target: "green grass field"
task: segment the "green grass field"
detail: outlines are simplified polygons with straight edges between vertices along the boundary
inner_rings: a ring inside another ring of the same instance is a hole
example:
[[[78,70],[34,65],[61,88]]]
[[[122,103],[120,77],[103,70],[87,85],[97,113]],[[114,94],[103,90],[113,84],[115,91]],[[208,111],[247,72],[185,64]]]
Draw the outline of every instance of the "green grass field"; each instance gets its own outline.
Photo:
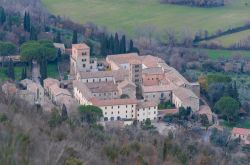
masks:
[[[164,4],[160,4],[158,0],[42,0],[45,7],[51,12],[57,15],[68,17],[77,22],[82,23],[90,21],[98,25],[107,27],[111,31],[123,31],[131,35],[133,35],[137,27],[142,27],[146,25],[156,26],[155,27],[158,33],[165,28],[168,27],[174,28],[176,31],[180,31],[184,28],[188,28],[192,31],[195,32],[201,29],[206,29],[210,32],[214,32],[219,29],[227,28],[236,26],[243,25],[246,19],[250,17],[250,5],[245,6],[246,1],[250,4],[250,0],[232,0],[231,4],[224,7],[212,8],[201,8]]]
[[[249,57],[250,59],[250,51],[239,51],[223,50],[216,50],[206,49],[202,49],[202,52],[203,50],[206,54],[207,52],[208,57],[214,60],[218,59],[219,58],[223,58],[221,57],[227,58],[232,57],[234,55],[241,55],[245,57]]]
[[[204,44],[204,42],[206,43],[210,43],[214,41],[216,41],[223,45],[225,47],[227,47],[231,45],[240,41],[240,40],[244,40],[247,36],[250,36],[250,30],[245,30],[247,31],[237,32],[239,33],[234,33],[230,35],[223,36],[212,40],[207,41],[203,41]]]

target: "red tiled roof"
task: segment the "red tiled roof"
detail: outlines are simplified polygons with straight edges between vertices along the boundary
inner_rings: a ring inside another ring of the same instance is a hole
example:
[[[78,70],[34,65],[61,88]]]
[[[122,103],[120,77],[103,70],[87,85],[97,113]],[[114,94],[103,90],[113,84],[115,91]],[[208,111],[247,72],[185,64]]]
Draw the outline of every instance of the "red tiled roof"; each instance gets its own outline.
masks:
[[[245,136],[250,135],[250,129],[240,128],[235,127],[232,129],[232,133],[234,134],[247,135]]]
[[[137,100],[135,99],[119,99],[103,100],[99,100],[95,98],[90,100],[91,101],[93,105],[98,106],[105,106],[120,105],[126,105],[137,104]]]

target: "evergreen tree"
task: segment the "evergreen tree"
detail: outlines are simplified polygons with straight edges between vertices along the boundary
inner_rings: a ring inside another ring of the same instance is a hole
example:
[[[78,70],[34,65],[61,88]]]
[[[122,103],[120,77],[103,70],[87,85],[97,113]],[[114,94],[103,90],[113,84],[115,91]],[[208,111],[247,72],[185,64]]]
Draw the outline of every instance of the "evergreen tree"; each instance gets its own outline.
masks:
[[[78,42],[78,35],[76,30],[74,30],[73,33],[72,44],[77,44]]]
[[[61,39],[61,32],[59,31],[58,30],[56,35],[55,42],[57,43],[61,43],[62,42]]]
[[[61,49],[58,49],[57,52],[57,58],[59,61],[63,58],[62,57]]]
[[[233,88],[231,83],[227,85],[224,92],[224,96],[228,96],[233,97],[233,92],[234,94]]]
[[[22,70],[21,80],[23,80],[27,78],[27,74],[26,65]]]
[[[108,49],[107,39],[105,34],[102,34],[101,41],[101,54],[102,56],[106,56],[107,54],[107,47]]]
[[[41,81],[42,83],[43,81],[43,80],[47,78],[47,60],[45,59],[44,58],[41,62],[40,67]]]
[[[129,47],[129,53],[132,53],[134,49],[134,45],[132,40],[130,40]]]
[[[117,33],[115,34],[114,47],[114,54],[119,54],[120,50],[119,37]]]
[[[24,19],[23,23],[24,29],[26,32],[30,32],[31,28],[30,17],[29,13],[25,12]]]
[[[108,54],[114,54],[114,38],[112,34],[109,41],[109,51],[110,53]]]
[[[67,109],[65,105],[66,104],[63,104],[62,109],[62,114],[61,114],[63,122],[65,120],[67,120],[68,116]]]
[[[0,6],[0,25],[3,25],[4,24],[6,20],[6,16],[4,8]]]
[[[9,62],[8,67],[7,75],[9,79],[14,80],[15,80],[15,74],[13,61],[12,58]]]
[[[36,29],[32,26],[30,30],[30,40],[37,40],[37,33]]]
[[[235,100],[239,101],[239,95],[236,83],[236,81],[233,82],[233,88],[232,86],[233,90],[232,95]]]
[[[126,39],[125,35],[123,35],[120,43],[120,51],[121,55],[122,53],[126,53]]]

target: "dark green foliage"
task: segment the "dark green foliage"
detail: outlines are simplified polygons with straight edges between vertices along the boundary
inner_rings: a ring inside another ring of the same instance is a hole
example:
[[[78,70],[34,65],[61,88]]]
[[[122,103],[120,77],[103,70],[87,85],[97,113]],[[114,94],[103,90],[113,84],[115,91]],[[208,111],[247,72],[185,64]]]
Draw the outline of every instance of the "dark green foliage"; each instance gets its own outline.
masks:
[[[0,113],[0,123],[6,122],[8,119],[8,118],[5,113]]]
[[[158,105],[158,109],[161,110],[166,109],[170,109],[175,108],[175,106],[172,102],[168,101],[167,102],[161,103]]]
[[[79,115],[80,113],[80,118],[82,122],[87,122],[89,124],[94,124],[98,121],[99,121],[102,116],[103,118],[103,114],[102,111],[99,107],[88,105],[83,105],[78,108]]]
[[[143,122],[141,126],[142,128],[142,129],[146,130],[155,129],[155,128],[151,123],[150,119],[147,118],[145,122],[144,123]]]
[[[32,61],[33,59],[41,62],[44,59],[51,61],[55,60],[56,58],[56,50],[52,42],[47,40],[42,40],[38,41],[31,41],[24,43],[21,47],[21,59],[25,61]]]
[[[179,110],[179,118],[182,119],[188,120],[186,119],[190,116],[191,112],[191,108],[188,107],[186,110],[184,107],[180,107]]]
[[[24,19],[23,23],[24,29],[26,32],[30,32],[31,30],[31,22],[29,13],[25,12]]]
[[[8,64],[8,68],[7,73],[8,78],[12,80],[15,80],[15,76],[14,65],[13,60],[10,60]]]
[[[226,130],[221,131],[215,128],[211,130],[213,131],[212,132],[210,136],[210,142],[215,145],[218,146],[223,147],[227,146],[230,135],[230,133]]]
[[[227,96],[222,97],[215,105],[214,108],[218,113],[223,115],[226,116],[228,122],[232,121],[233,120],[235,121],[237,119],[240,107],[239,102],[231,97]]]
[[[10,42],[4,42],[0,41],[0,56],[4,56],[13,55],[15,53],[16,53],[17,48],[16,47],[15,45]]]
[[[38,39],[37,34],[37,32],[34,26],[31,26],[30,31],[30,40],[35,40],[36,41]]]
[[[62,120],[67,120],[68,119],[68,115],[66,106],[63,104],[62,109]]]
[[[134,48],[134,45],[132,40],[130,40],[129,47],[129,51],[130,53],[133,52]]]
[[[114,50],[113,54],[119,54],[120,52],[120,42],[119,44],[120,40],[119,42],[119,37],[117,33],[115,34],[114,45]]]
[[[76,30],[74,30],[73,33],[72,44],[77,44],[78,42],[78,35]]]
[[[6,19],[6,14],[4,8],[0,6],[0,25],[3,25],[5,23]]]
[[[109,40],[109,54],[113,54],[114,52],[114,38],[112,34]]]
[[[104,34],[102,34],[101,37],[101,54],[102,56],[106,56],[108,53],[108,40],[106,35]]]
[[[48,60],[45,59],[41,60],[40,67],[41,81],[42,82],[44,82],[42,81],[48,77],[47,74],[48,74],[47,71],[47,61]]]
[[[121,54],[126,53],[126,39],[125,35],[123,35],[121,40],[120,43],[120,52]]]
[[[23,67],[22,71],[21,80],[28,78],[27,77],[27,70],[26,66],[24,67]]]
[[[206,114],[202,114],[201,116],[200,114],[200,121],[203,127],[204,126],[206,127],[209,126],[209,121]]]
[[[210,74],[206,76],[206,80],[207,86],[208,86],[213,83],[230,83],[232,81],[231,78],[225,75],[219,74]]]
[[[56,36],[54,42],[58,43],[62,43],[61,36],[61,32],[59,31],[57,31]]]

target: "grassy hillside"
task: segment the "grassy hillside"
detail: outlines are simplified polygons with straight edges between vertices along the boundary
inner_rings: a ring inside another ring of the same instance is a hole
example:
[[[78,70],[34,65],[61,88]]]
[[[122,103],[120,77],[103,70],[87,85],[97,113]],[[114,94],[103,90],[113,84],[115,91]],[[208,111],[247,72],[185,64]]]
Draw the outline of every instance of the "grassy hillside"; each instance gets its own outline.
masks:
[[[234,26],[242,25],[246,19],[250,17],[250,5],[245,6],[246,1],[250,4],[250,0],[232,0],[231,4],[224,7],[212,8],[198,8],[164,4],[160,4],[158,0],[42,0],[47,9],[54,14],[69,17],[75,21],[82,23],[89,21],[96,23],[96,24],[108,27],[112,31],[122,30],[130,34],[134,34],[135,27],[149,25],[154,25],[159,32],[166,27],[171,27],[180,32],[184,27],[189,28],[194,32],[200,29],[206,29],[210,32],[213,32],[220,28],[226,28]]]
[[[250,51],[239,51],[223,50],[218,50],[204,49],[204,51],[208,54],[208,58],[209,57],[214,60],[215,60],[222,57],[227,58],[229,58],[233,56],[234,55],[241,55],[247,57],[249,57],[250,59]]]
[[[203,42],[209,43],[215,41],[219,42],[220,43],[224,46],[227,47],[231,45],[240,41],[240,40],[244,40],[246,37],[250,35],[250,30],[245,30],[247,31],[237,32],[239,33],[234,33],[230,35],[223,36],[212,40],[206,41]]]

